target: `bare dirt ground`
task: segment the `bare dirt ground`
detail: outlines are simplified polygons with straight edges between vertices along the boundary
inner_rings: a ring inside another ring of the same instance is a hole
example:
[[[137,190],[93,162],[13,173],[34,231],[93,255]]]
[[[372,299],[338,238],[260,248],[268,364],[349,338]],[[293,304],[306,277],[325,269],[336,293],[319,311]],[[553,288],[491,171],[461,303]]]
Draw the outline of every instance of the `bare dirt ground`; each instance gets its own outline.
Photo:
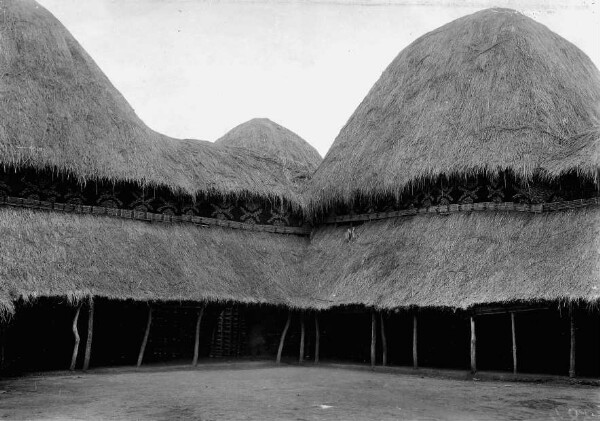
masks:
[[[102,370],[85,374],[32,376],[0,380],[0,418],[13,420],[65,420],[69,419],[102,420],[386,420],[570,420],[600,419],[600,388],[587,386],[461,380],[423,377],[412,375],[341,369],[329,367],[295,366],[226,365],[193,369]]]

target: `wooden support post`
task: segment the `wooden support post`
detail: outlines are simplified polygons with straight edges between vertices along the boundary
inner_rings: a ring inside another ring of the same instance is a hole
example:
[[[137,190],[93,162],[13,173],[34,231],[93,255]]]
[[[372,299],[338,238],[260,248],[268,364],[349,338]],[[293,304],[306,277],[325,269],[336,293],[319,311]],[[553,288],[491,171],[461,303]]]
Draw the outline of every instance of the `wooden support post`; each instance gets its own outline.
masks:
[[[197,366],[198,359],[199,353],[199,343],[200,333],[201,321],[203,316],[204,310],[204,306],[202,306],[199,311],[198,314],[195,333],[195,337],[194,352],[192,365]]]
[[[575,316],[572,305],[569,312],[570,314],[570,358],[569,373],[569,377],[574,378],[576,375],[576,361],[575,357],[576,347],[576,333]]]
[[[2,338],[2,340],[0,343],[0,371],[4,370],[5,364],[5,345],[4,338]]]
[[[299,359],[299,363],[303,363],[304,356],[305,336],[305,332],[304,313],[302,312],[301,311],[300,318],[301,335],[300,340]]]
[[[88,320],[88,327],[86,343],[85,354],[84,358],[83,371],[88,370],[91,356],[91,352],[93,333],[94,306],[94,302],[92,297],[90,295],[89,299]]]
[[[278,364],[281,362],[281,358],[285,340],[285,338],[287,334],[291,320],[291,311],[289,311],[288,314],[287,320],[282,333],[276,359],[276,363]]]
[[[315,355],[314,360],[315,364],[319,364],[320,343],[320,336],[319,325],[318,312],[315,312]]]
[[[471,334],[470,349],[471,371],[474,375],[476,372],[476,339],[475,324],[475,320],[473,316],[470,317]]]
[[[81,307],[81,304],[79,304],[76,310],[75,315],[73,319],[72,328],[74,339],[74,344],[71,361],[70,368],[71,372],[75,369],[79,346],[80,338],[77,325]]]
[[[385,329],[383,313],[382,311],[380,314],[380,325],[382,344],[382,365],[385,366],[387,365],[387,342]]]
[[[375,311],[372,311],[371,314],[371,366],[374,367],[376,363],[376,318]]]
[[[517,374],[517,351],[516,336],[515,317],[515,313],[511,312],[511,319],[512,341],[512,345],[513,367],[513,374]]]
[[[148,339],[151,325],[152,317],[152,307],[149,307],[148,318],[145,332],[138,357],[137,363],[137,367],[140,367],[142,363],[144,354]]]
[[[1,372],[4,368],[5,362],[5,332],[4,328],[0,325],[0,370]]]
[[[413,368],[416,369],[418,368],[418,364],[417,343],[417,316],[415,313],[413,316]]]

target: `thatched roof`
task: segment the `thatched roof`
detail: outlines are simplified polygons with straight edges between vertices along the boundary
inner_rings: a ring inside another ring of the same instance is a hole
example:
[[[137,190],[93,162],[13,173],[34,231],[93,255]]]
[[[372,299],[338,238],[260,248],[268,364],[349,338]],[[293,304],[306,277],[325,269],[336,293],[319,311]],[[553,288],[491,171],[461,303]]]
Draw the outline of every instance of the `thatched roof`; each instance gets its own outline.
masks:
[[[504,9],[488,9],[456,20],[419,38],[402,51],[388,67],[341,131],[312,180],[313,205],[322,208],[334,202],[350,202],[358,194],[371,197],[383,194],[398,195],[401,190],[428,177],[479,172],[495,173],[500,170],[511,169],[519,176],[527,179],[537,172],[546,177],[555,177],[571,171],[596,179],[600,165],[600,73],[588,57],[577,47],[533,20],[515,11]]]
[[[31,210],[3,208],[0,212],[0,232],[2,236],[0,259],[0,312],[11,312],[14,299],[41,296],[66,296],[76,299],[89,294],[118,299],[220,301],[231,300],[244,303],[266,303],[291,306],[307,305],[301,294],[295,293],[301,274],[301,258],[308,242],[306,237],[263,233],[212,227],[207,228],[170,224],[156,224],[102,217],[73,215]]]
[[[200,192],[237,195],[250,194],[285,199],[300,206],[302,202],[296,183],[284,166],[264,154],[243,150],[227,150],[208,142],[173,139],[152,131],[137,116],[131,107],[85,51],[57,19],[32,0],[1,0],[0,5],[0,91],[2,95],[0,106],[0,164],[53,169],[84,181],[94,179],[131,181],[145,185],[159,185],[194,195]]]
[[[600,208],[592,208],[537,214],[489,212],[409,217],[368,222],[355,228],[355,239],[347,241],[345,227],[328,226],[317,229],[311,238],[212,227],[206,228],[169,224],[155,224],[101,217],[72,215],[21,209],[0,209],[0,231],[3,240],[0,261],[0,311],[11,311],[13,301],[19,297],[54,296],[83,297],[89,294],[120,299],[154,300],[235,301],[243,303],[264,303],[311,309],[322,309],[342,305],[363,305],[381,308],[400,308],[409,306],[464,308],[479,304],[531,301],[579,300],[597,304],[600,299]]]
[[[263,152],[269,156],[276,157],[287,166],[291,168],[298,168],[310,176],[323,160],[315,148],[295,133],[280,125],[266,118],[255,118],[237,126],[215,141],[215,143],[225,146],[242,147]]]
[[[463,308],[478,304],[543,300],[580,300],[597,303],[600,298],[600,208],[590,208],[539,214],[491,212],[406,217],[365,223],[355,229],[356,239],[346,240],[346,227],[320,226],[308,238],[213,227],[206,228],[20,209],[0,208],[0,311],[10,311],[16,298],[42,296],[97,296],[143,300],[237,301],[316,309],[355,303],[384,308],[419,306]],[[596,176],[600,159],[600,74],[581,51],[542,26],[510,10],[489,10],[460,19],[419,39],[397,57],[345,127],[319,169],[313,187],[318,206],[352,198],[356,192],[371,195],[390,193],[430,175],[511,169],[524,178],[542,169],[548,177],[575,170],[586,176]],[[0,0],[0,161],[3,165],[50,167],[84,180],[99,178],[168,186],[177,191],[280,197],[300,207],[303,203],[294,174],[276,154],[197,141],[171,139],[151,131],[140,119],[73,38],[49,13],[29,0]]]
[[[529,301],[580,300],[590,303],[600,303],[600,208],[594,208],[538,214],[488,212],[464,214],[423,216],[369,222],[355,228],[355,240],[348,242],[345,235],[347,227],[324,226],[314,233],[305,260],[309,273],[305,283],[309,289],[320,292],[320,296],[330,306],[348,304],[361,304],[383,308],[407,307],[411,306],[465,308],[478,304]]]

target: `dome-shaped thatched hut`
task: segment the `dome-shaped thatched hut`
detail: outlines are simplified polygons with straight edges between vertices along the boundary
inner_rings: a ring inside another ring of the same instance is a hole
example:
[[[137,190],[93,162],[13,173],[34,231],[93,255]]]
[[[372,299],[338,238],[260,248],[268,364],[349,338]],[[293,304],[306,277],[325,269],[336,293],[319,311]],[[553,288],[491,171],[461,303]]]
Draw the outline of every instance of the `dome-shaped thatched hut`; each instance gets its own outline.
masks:
[[[384,309],[465,309],[468,313],[492,311],[508,313],[516,308],[530,309],[549,304],[596,306],[600,299],[600,218],[598,180],[600,165],[600,73],[583,52],[544,26],[513,10],[489,9],[461,18],[418,38],[395,58],[346,124],[311,180],[311,208],[325,223],[313,233],[308,260],[314,273],[314,285],[324,286],[324,297],[337,305],[361,304]],[[591,333],[594,323],[585,326]]]
[[[236,126],[214,142],[220,145],[235,147],[242,147],[261,152],[276,158],[287,166],[305,173],[310,176],[323,160],[316,149],[298,135],[284,127],[266,118],[256,118]]]
[[[313,183],[313,205],[318,209],[338,202],[351,203],[360,195],[370,198],[385,196],[400,198],[405,192],[442,175],[447,177],[483,174],[491,177],[508,170],[521,181],[531,181],[536,177],[545,180],[555,180],[564,175],[575,173],[582,179],[597,179],[600,162],[599,144],[600,130],[600,73],[587,56],[575,46],[535,21],[513,10],[489,9],[456,20],[419,38],[402,51],[388,67],[341,131],[316,174]]]

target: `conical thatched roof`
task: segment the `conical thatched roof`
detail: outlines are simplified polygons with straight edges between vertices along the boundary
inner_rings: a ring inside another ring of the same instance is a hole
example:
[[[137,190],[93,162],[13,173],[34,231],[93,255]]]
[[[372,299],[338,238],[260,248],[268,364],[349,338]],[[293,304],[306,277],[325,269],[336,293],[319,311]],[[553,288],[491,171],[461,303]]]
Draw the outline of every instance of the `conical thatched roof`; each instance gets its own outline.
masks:
[[[242,147],[262,152],[277,158],[287,166],[305,170],[310,176],[323,160],[316,149],[298,135],[282,126],[266,118],[255,118],[237,126],[218,139],[215,143],[225,146]]]
[[[409,185],[432,176],[512,169],[519,177],[527,178],[538,172],[543,177],[554,177],[570,171],[596,178],[600,164],[600,73],[587,56],[575,46],[537,22],[515,11],[504,9],[488,9],[456,20],[417,39],[394,59],[343,128],[313,178],[312,188],[314,205],[320,208],[334,202],[349,202],[358,193],[371,197],[382,194],[396,195]]]
[[[301,206],[302,200],[294,180],[283,166],[264,154],[220,148],[209,142],[176,140],[154,132],[139,119],[131,107],[85,51],[57,19],[32,0],[1,0],[0,5],[0,91],[2,95],[0,106],[0,164],[11,166],[32,166],[38,168],[51,168],[82,180],[99,179],[131,181],[143,184],[168,186],[175,191],[182,191],[193,195],[199,192],[227,194],[251,194],[281,198]]]

